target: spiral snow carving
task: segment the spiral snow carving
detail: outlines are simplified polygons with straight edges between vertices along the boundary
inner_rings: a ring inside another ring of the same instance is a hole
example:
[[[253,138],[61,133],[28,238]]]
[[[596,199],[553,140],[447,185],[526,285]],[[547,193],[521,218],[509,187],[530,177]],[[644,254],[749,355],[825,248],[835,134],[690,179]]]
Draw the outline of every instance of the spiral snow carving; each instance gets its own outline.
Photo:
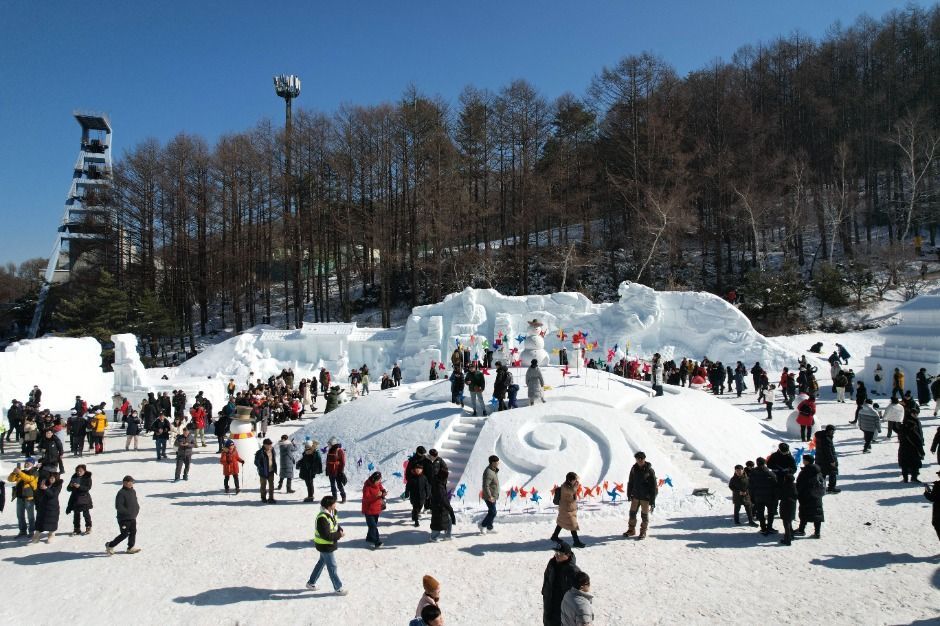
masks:
[[[557,476],[547,468],[566,467],[580,475],[584,484],[594,484],[607,475],[610,468],[612,443],[604,433],[588,420],[576,416],[550,414],[526,421],[516,432],[514,436],[499,436],[496,441],[496,452],[505,468],[517,476],[515,482],[520,486],[558,484],[564,480],[564,475]]]

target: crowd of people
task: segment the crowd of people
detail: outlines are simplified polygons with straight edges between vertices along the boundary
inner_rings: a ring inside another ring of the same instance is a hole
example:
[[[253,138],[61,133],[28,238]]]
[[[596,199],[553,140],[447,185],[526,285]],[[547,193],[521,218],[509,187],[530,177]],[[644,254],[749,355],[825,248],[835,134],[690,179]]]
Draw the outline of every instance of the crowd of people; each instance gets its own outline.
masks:
[[[74,535],[92,533],[92,473],[80,462],[65,482],[65,442],[72,457],[80,460],[86,451],[104,454],[106,432],[122,430],[125,451],[139,449],[141,436],[153,437],[157,461],[168,459],[167,446],[175,451],[174,481],[188,481],[194,450],[206,447],[206,431],[216,436],[224,493],[240,494],[246,459],[241,458],[228,430],[240,406],[250,414],[252,431],[262,444],[251,460],[258,477],[261,503],[276,504],[275,493],[292,494],[296,477],[305,482],[304,502],[315,503],[314,479],[322,474],[329,478],[330,494],[319,499],[314,542],[319,558],[307,583],[313,590],[325,568],[336,593],[346,594],[338,573],[336,551],[345,534],[336,512],[347,500],[346,453],[336,436],[328,440],[324,459],[317,440],[297,442],[285,433],[276,443],[267,437],[268,426],[301,419],[314,412],[319,392],[332,389],[332,375],[323,367],[317,376],[297,381],[289,368],[264,380],[251,374],[241,389],[232,378],[227,385],[228,400],[217,412],[202,391],[190,403],[185,390],[149,394],[136,409],[122,395],[113,396],[110,421],[105,401],[90,405],[78,396],[67,420],[41,406],[42,391],[34,386],[25,404],[14,399],[8,411],[10,429],[0,437],[0,445],[14,438],[25,458],[9,476],[21,538],[52,541],[58,528],[61,488],[69,494],[65,515],[72,514]],[[802,357],[794,371],[784,368],[778,379],[756,363],[749,368],[738,360],[733,367],[711,359],[664,361],[657,353],[650,362],[620,360],[611,369],[617,375],[649,380],[658,396],[664,384],[695,387],[716,395],[741,394],[751,388],[771,420],[777,399],[796,413],[802,442],[812,442],[811,451],[797,460],[785,442],[772,455],[736,466],[728,487],[731,492],[734,524],[743,524],[740,513],[765,536],[780,532],[774,524],[779,518],[785,546],[812,526],[812,538],[820,538],[824,516],[823,496],[839,493],[834,424],[815,432],[818,394],[817,369]],[[874,400],[886,382],[880,364],[874,375],[875,387],[870,391],[846,364],[850,355],[840,345],[829,358],[835,403],[855,401],[854,423],[864,435],[862,453],[868,453],[886,422],[886,441],[897,433],[899,466],[903,482],[918,482],[925,455],[925,439],[919,415],[928,402],[940,400],[940,377],[930,377],[923,368],[916,374],[916,390],[906,390],[903,372],[896,369],[891,377],[891,395],[884,410]],[[585,548],[578,521],[580,477],[571,471],[551,495],[558,510],[551,539],[556,551],[546,567],[542,589],[545,624],[589,624],[590,578],[578,569],[572,548]],[[411,522],[417,528],[429,513],[429,541],[451,541],[457,520],[450,499],[448,465],[436,450],[418,446],[405,467],[403,496],[411,505]],[[467,393],[473,415],[487,416],[485,370],[493,366],[492,411],[517,409],[519,388],[510,369],[487,352],[482,362],[470,359],[466,350],[456,349],[451,357],[450,400],[463,410]],[[637,452],[627,483],[628,525],[624,537],[646,539],[658,491],[657,477],[644,452]],[[132,476],[127,475],[113,503],[120,534],[104,546],[109,556],[126,539],[128,553],[136,554],[136,520],[140,510]],[[362,485],[361,511],[366,523],[366,540],[374,550],[384,546],[379,524],[389,498],[381,472],[373,471]],[[499,456],[491,455],[479,486],[486,512],[476,525],[480,534],[494,533],[501,491]],[[425,592],[412,624],[443,624],[437,580],[425,576]],[[524,374],[529,406],[544,401],[545,381],[537,360],[532,360]],[[349,393],[354,396],[369,394],[370,374],[365,364],[349,374]],[[940,537],[936,486],[927,486],[924,497],[935,503],[933,523]],[[401,384],[401,372],[396,364],[391,374],[383,374],[382,389]],[[940,457],[940,428],[929,449]],[[571,544],[561,538],[562,531],[570,533]],[[441,368],[431,368],[433,379]]]

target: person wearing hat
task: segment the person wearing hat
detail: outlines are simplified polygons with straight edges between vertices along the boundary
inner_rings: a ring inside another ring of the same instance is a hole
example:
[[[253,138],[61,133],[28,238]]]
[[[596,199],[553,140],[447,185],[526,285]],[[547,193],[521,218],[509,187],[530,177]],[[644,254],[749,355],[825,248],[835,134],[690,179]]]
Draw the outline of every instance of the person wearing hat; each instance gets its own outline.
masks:
[[[38,470],[35,466],[35,459],[27,456],[22,467],[18,462],[13,472],[8,475],[7,482],[13,484],[12,496],[16,501],[17,517],[19,529],[18,537],[27,537],[33,535],[35,528],[35,491],[38,486]]]
[[[337,595],[346,596],[347,592],[343,587],[339,577],[335,554],[338,542],[345,534],[337,519],[337,499],[332,496],[325,496],[321,501],[321,510],[316,518],[315,535],[314,539],[315,547],[319,554],[319,559],[311,573],[306,586],[310,590],[318,590],[316,584],[325,566]]]
[[[543,626],[561,626],[561,605],[565,595],[574,585],[574,576],[580,572],[570,546],[565,541],[558,541],[554,549],[554,554],[547,564],[543,576],[543,584],[541,590],[543,602]]]
[[[415,613],[415,618],[420,618],[424,607],[429,606],[439,607],[440,597],[440,583],[433,577],[429,575],[424,575],[422,579],[423,593],[418,603]]]
[[[543,395],[544,379],[542,373],[538,365],[538,359],[532,359],[529,367],[526,372],[525,379],[527,391],[529,406],[533,406],[540,399],[544,404],[545,400]]]
[[[274,496],[274,479],[278,473],[276,454],[273,449],[273,442],[267,438],[263,440],[262,447],[255,453],[254,463],[259,475],[260,482],[261,503],[276,503]]]
[[[115,505],[120,534],[113,540],[105,543],[105,549],[108,555],[113,555],[115,547],[127,539],[128,545],[126,552],[131,555],[140,552],[140,548],[135,546],[137,529],[136,522],[140,510],[136,492],[134,488],[134,478],[127,474],[123,479],[121,488],[118,492],[115,499]]]
[[[331,493],[335,499],[338,492],[341,497],[341,503],[346,503],[345,485],[347,481],[345,474],[346,454],[336,437],[331,437],[328,441],[329,448],[327,454],[325,472],[330,482]]]
[[[581,571],[575,575],[573,587],[567,591],[561,605],[561,626],[591,626],[594,622],[594,614],[592,606],[593,596],[590,592],[590,576],[585,572]]]
[[[627,499],[631,501],[628,530],[622,535],[627,538],[636,535],[637,510],[640,510],[641,524],[638,540],[646,538],[649,520],[649,515],[655,508],[655,501],[658,491],[658,484],[652,465],[646,461],[646,454],[639,450],[635,455],[635,462],[630,471],[627,489]]]
[[[235,489],[235,495],[240,494],[240,489],[239,476],[241,468],[244,464],[244,460],[240,458],[236,447],[234,441],[228,440],[225,444],[220,457],[220,462],[222,466],[224,481],[224,489],[225,493],[230,493],[229,481],[230,477],[233,478]]]
[[[814,436],[815,444],[816,463],[820,468],[823,478],[828,482],[827,493],[832,494],[837,494],[842,491],[836,487],[838,474],[838,460],[834,442],[835,425],[827,424],[823,430],[816,432]]]
[[[300,459],[296,462],[296,467],[299,471],[300,478],[304,481],[307,491],[307,495],[304,499],[304,502],[314,502],[314,482],[315,476],[323,472],[322,459],[319,451],[317,448],[318,442],[314,440],[305,442],[304,449]]]
[[[932,485],[925,485],[925,490],[924,495],[927,500],[933,503],[932,510],[932,524],[936,532],[939,540],[940,538],[940,480],[936,480]],[[940,478],[940,470],[936,473]]]

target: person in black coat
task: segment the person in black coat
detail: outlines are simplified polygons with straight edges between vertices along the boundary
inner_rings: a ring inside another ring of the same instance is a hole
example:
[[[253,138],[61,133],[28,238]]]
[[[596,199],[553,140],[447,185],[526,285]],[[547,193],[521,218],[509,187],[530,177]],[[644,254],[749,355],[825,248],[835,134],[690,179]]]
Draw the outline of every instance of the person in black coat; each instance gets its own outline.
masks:
[[[575,575],[580,572],[570,546],[565,541],[559,541],[556,546],[554,556],[548,563],[544,572],[541,592],[543,600],[543,626],[561,626],[561,606],[563,598],[569,589],[573,588]]]
[[[316,475],[323,473],[322,459],[319,450],[317,450],[317,442],[306,442],[304,452],[294,466],[299,470],[299,476],[304,482],[307,489],[307,497],[304,498],[304,502],[314,502],[314,480]]]
[[[452,527],[456,522],[455,514],[449,500],[448,483],[449,470],[442,460],[434,466],[436,468],[430,481],[431,485],[430,503],[431,515],[430,527],[432,532],[430,541],[437,541],[439,536],[443,531],[443,541],[451,540]]]
[[[940,538],[940,480],[933,482],[933,485],[926,485],[924,495],[927,500],[933,503],[932,510],[932,524],[936,532],[939,540]],[[936,473],[940,476],[940,470]]]
[[[805,529],[808,523],[812,522],[814,526],[813,538],[820,538],[820,530],[821,524],[824,520],[823,499],[825,492],[825,484],[819,467],[815,462],[813,455],[805,454],[803,458],[803,465],[796,481],[796,485],[799,501],[799,509],[800,525],[794,535],[805,535]]]
[[[898,431],[898,461],[903,477],[903,482],[908,482],[910,477],[910,482],[920,482],[917,478],[925,456],[924,445],[924,439],[921,424],[919,418],[919,408],[914,404],[908,415],[903,421]]]
[[[66,424],[68,434],[70,443],[70,451],[73,456],[82,456],[85,443],[87,424],[86,420],[81,416],[73,412]]]
[[[47,473],[52,472],[61,473],[64,468],[62,465],[63,447],[61,441],[54,433],[52,429],[48,429],[42,433],[42,437],[38,444],[40,472],[40,478],[43,478]]]
[[[778,481],[777,476],[768,467],[765,459],[759,456],[756,460],[756,467],[749,473],[749,489],[750,497],[762,534],[767,535],[777,532],[773,527],[774,518],[777,513],[778,495],[777,491]]]
[[[36,523],[32,543],[38,543],[42,532],[47,532],[47,542],[51,542],[58,527],[60,512],[59,497],[62,485],[57,473],[52,472],[44,479],[40,479],[35,497],[36,515]]]
[[[427,503],[429,503],[431,492],[429,483],[424,473],[424,468],[420,463],[413,468],[409,464],[409,476],[407,487],[410,501],[412,505],[412,511],[411,518],[415,527],[419,526],[418,516]]]
[[[65,514],[73,513],[73,535],[90,534],[92,529],[92,520],[90,514],[93,504],[90,492],[92,485],[92,475],[83,464],[79,464],[76,469],[66,488],[70,494]],[[81,534],[80,517],[84,517],[85,527],[85,532]]]
[[[135,489],[134,488],[134,478],[128,475],[123,478],[122,487],[117,493],[115,499],[115,507],[120,533],[114,540],[105,543],[105,548],[108,555],[114,554],[114,548],[127,538],[128,542],[127,554],[135,554],[140,552],[140,548],[135,546],[136,540],[136,521],[140,509]]]
[[[767,461],[767,467],[777,475],[778,479],[786,472],[796,474],[797,470],[796,462],[790,451],[788,444],[784,443],[780,443],[777,451],[771,454]]]
[[[231,421],[231,418],[221,411],[220,411],[218,416],[213,425],[214,433],[217,438],[218,444],[218,449],[217,454],[222,452]]]
[[[827,493],[834,494],[840,493],[841,489],[836,488],[838,469],[838,461],[833,439],[835,431],[835,426],[830,424],[822,430],[815,433],[815,455],[816,463],[819,467],[822,475],[828,482]]]
[[[779,506],[780,518],[784,528],[784,536],[780,543],[787,546],[791,545],[792,539],[794,533],[792,525],[795,518],[798,498],[798,493],[792,473],[787,472],[783,475],[779,490],[780,500]]]

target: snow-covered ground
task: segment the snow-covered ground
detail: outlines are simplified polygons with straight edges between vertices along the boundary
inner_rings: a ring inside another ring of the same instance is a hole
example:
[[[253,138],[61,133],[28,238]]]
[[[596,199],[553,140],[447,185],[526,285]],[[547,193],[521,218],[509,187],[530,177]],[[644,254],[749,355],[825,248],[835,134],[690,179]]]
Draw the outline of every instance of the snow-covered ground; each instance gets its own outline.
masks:
[[[542,572],[551,555],[552,518],[502,503],[496,534],[479,536],[472,522],[479,483],[468,476],[468,495],[451,543],[428,543],[427,517],[419,529],[410,526],[409,507],[394,497],[380,524],[386,547],[376,552],[366,548],[364,520],[359,513],[359,467],[349,485],[350,501],[340,509],[341,522],[349,531],[338,552],[340,574],[350,594],[343,598],[303,589],[316,555],[311,539],[317,506],[301,502],[304,487],[295,480],[296,494],[279,493],[277,506],[259,505],[255,472],[247,471],[247,490],[235,497],[221,492],[221,471],[213,444],[196,452],[189,482],[172,483],[173,462],[155,462],[151,441],[144,440],[144,450],[125,452],[119,431],[111,431],[104,456],[83,458],[94,475],[94,534],[30,546],[15,539],[15,512],[9,504],[0,518],[0,583],[8,591],[38,582],[56,592],[57,612],[32,612],[32,622],[77,624],[126,623],[258,624],[274,622],[391,625],[407,623],[421,594],[420,577],[428,572],[442,582],[442,604],[448,624],[538,624]],[[741,623],[766,622],[861,623],[936,623],[940,574],[937,539],[930,525],[930,511],[919,487],[899,482],[894,442],[878,442],[872,454],[862,455],[860,432],[847,424],[855,405],[834,404],[825,392],[819,410],[820,424],[835,423],[843,493],[825,498],[826,516],[822,540],[800,539],[787,549],[745,527],[732,526],[726,487],[711,499],[686,497],[687,483],[661,487],[663,504],[653,515],[647,541],[623,540],[627,507],[593,498],[580,520],[586,548],[577,553],[579,567],[591,574],[597,623]],[[403,442],[431,433],[413,444],[434,445],[458,412],[437,395],[441,387],[424,383],[357,400],[329,416],[269,429],[269,435],[315,433],[320,441],[342,429],[344,415],[351,433],[360,421],[377,433],[405,427],[400,451],[378,447],[371,457],[351,443],[350,465],[366,455],[384,471],[393,496],[398,492],[392,468],[410,451]],[[104,556],[103,543],[117,533],[112,503],[123,474],[134,475],[141,503],[137,555]],[[650,460],[656,469],[671,466],[678,477],[692,460],[687,451],[649,423],[624,429],[649,438]],[[590,419],[597,405],[576,394],[578,381],[570,381],[572,389],[553,386],[545,406],[577,405],[579,417]],[[705,408],[717,402],[750,414],[755,422],[764,414],[754,395],[718,400],[686,391]],[[740,462],[770,450],[755,451],[728,434],[721,437],[728,454]],[[0,607],[1,623],[22,621],[27,607],[12,594]],[[722,415],[706,410],[684,416],[686,422],[702,421],[697,431],[721,427]],[[778,411],[764,432],[785,439],[784,411]],[[929,441],[940,422],[927,411],[924,426]],[[590,388],[585,380],[582,391],[601,397],[604,386]],[[624,403],[637,402],[636,392],[623,388]],[[930,454],[924,480],[938,470]],[[521,419],[525,409],[492,420]],[[318,497],[328,491],[322,476],[316,486]],[[18,456],[9,452],[2,458],[7,468]],[[59,530],[67,532],[71,522],[63,515]],[[548,496],[540,507],[551,513]],[[65,459],[70,472],[76,461]]]

